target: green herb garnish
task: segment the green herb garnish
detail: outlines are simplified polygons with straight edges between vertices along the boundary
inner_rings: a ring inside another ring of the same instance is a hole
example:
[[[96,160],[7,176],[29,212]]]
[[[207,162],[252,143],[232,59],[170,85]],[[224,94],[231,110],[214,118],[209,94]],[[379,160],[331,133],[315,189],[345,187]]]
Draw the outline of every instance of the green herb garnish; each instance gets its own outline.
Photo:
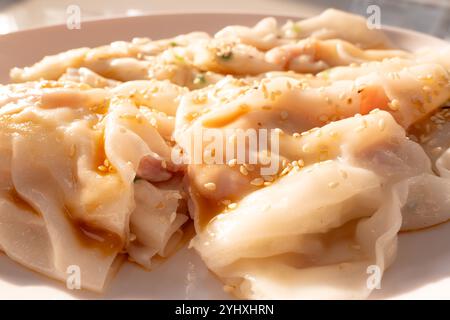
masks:
[[[206,79],[204,74],[198,74],[193,81],[194,84],[204,84],[206,83]]]
[[[180,62],[184,62],[185,61],[183,57],[177,54],[175,54],[175,59]]]
[[[233,55],[232,51],[229,51],[220,55],[219,56],[221,59],[226,61],[231,60]]]

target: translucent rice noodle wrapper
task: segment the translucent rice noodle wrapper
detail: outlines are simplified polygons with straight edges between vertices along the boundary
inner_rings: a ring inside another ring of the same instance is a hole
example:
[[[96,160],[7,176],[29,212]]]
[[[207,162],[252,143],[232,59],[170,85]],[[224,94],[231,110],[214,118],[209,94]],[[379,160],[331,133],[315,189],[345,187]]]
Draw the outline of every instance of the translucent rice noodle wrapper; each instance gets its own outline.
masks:
[[[181,228],[188,219],[186,212],[178,212],[180,206],[179,201],[183,201],[182,193],[180,187],[182,183],[178,183],[178,189],[171,188],[167,189],[158,188],[144,180],[138,180],[135,184],[135,194],[136,208],[131,216],[130,226],[132,233],[136,236],[136,240],[130,242],[128,246],[127,251],[132,259],[141,265],[147,268],[152,268],[154,263],[153,257],[157,256],[162,257],[166,257],[172,253],[180,242],[183,236],[183,232]]]
[[[199,230],[192,243],[210,269],[224,281],[227,289],[242,298],[269,299],[366,298],[378,283],[372,283],[374,271],[379,281],[385,269],[394,261],[397,245],[397,233],[402,229],[417,228],[445,221],[450,212],[448,207],[449,181],[433,175],[430,161],[419,145],[409,140],[404,131],[387,112],[380,111],[370,115],[337,121],[321,128],[322,135],[303,137],[301,142],[308,143],[312,148],[307,157],[314,158],[316,146],[329,144],[328,131],[335,132],[338,138],[334,140],[336,151],[330,152],[330,159],[321,162],[305,161],[305,166],[299,170],[294,169],[268,186],[259,189],[245,196],[233,206],[218,214]],[[430,217],[417,210],[408,210],[415,201],[426,207],[426,200],[416,194],[421,185],[432,195],[434,188],[446,188],[433,199],[444,206]],[[365,122],[364,130],[359,126]],[[215,181],[212,175],[209,181]]]
[[[319,39],[323,40],[330,39],[342,39],[358,46],[364,49],[373,48],[383,48],[389,46],[389,41],[382,31],[374,29],[368,29],[366,20],[362,17],[333,9],[328,9],[319,15],[314,17],[294,22],[290,21],[279,27],[275,18],[265,18],[252,27],[240,26],[228,26],[221,30],[215,34],[215,39],[227,39],[253,46],[261,50],[268,50],[276,46],[292,43],[298,40],[308,38]]]
[[[137,259],[145,266],[149,266],[152,258],[158,255],[165,256],[178,238],[179,228],[188,218],[180,212],[172,220],[172,213],[176,212],[179,201],[163,196],[170,191],[161,190],[149,182],[133,183],[143,158],[166,159],[170,165],[170,147],[158,131],[132,101],[123,97],[114,99],[109,91],[94,89],[83,83],[42,81],[1,87],[0,131],[0,247],[9,257],[25,266],[59,280],[66,281],[68,267],[77,266],[81,273],[81,287],[97,291],[101,291],[119,259],[131,240],[144,246],[152,246],[146,259]],[[139,220],[144,226],[153,223],[157,219],[161,219],[158,230],[151,240],[137,229],[133,221]],[[155,212],[153,207],[146,208],[144,196],[150,192],[159,195],[159,201],[171,211]],[[167,179],[173,178],[172,172]]]

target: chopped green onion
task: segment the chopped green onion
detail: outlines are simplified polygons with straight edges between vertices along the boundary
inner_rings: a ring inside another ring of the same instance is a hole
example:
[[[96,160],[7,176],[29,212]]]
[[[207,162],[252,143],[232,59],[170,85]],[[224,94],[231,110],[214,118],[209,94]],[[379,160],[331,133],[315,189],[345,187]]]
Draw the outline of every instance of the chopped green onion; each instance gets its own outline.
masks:
[[[219,57],[223,60],[231,60],[231,59],[233,55],[232,51],[231,50],[227,52],[220,55]]]
[[[181,56],[177,54],[175,54],[175,58],[180,62],[184,62],[184,58]]]
[[[295,23],[293,23],[292,27],[292,31],[298,34],[298,32],[299,34],[301,30],[299,26]]]
[[[204,84],[206,83],[206,79],[204,74],[198,74],[193,81],[194,84]]]

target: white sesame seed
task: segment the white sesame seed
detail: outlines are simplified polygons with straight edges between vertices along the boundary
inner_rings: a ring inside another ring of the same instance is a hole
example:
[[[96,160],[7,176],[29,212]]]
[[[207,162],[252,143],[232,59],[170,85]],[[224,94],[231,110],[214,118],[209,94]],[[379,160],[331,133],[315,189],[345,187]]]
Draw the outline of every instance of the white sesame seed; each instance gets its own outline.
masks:
[[[237,164],[237,159],[232,159],[228,161],[228,166],[233,167]]]
[[[235,203],[230,203],[228,206],[229,209],[233,209],[237,208],[237,204]]]
[[[326,115],[322,115],[319,117],[319,121],[324,122],[326,122],[328,120],[328,116]]]
[[[398,100],[397,99],[393,99],[388,105],[391,110],[395,111],[399,110],[400,106],[400,104]]]
[[[242,165],[249,171],[254,171],[255,167],[254,165],[245,163]]]
[[[210,183],[205,183],[204,186],[206,189],[213,191],[216,190],[216,186],[215,183],[209,182]]]
[[[318,130],[314,133],[315,137],[317,137],[317,138],[321,137],[322,133],[322,132],[320,129]]]
[[[378,124],[378,126],[381,132],[382,131],[385,129],[386,123],[385,125],[385,120],[383,119],[379,119]]]
[[[283,134],[283,130],[279,128],[275,128],[274,131],[279,134]]]
[[[302,151],[305,153],[307,153],[311,151],[311,148],[309,144],[307,143],[305,143],[302,147]]]
[[[256,186],[260,186],[264,183],[264,179],[262,178],[256,178],[254,179],[250,182],[251,184]]]
[[[333,137],[337,137],[337,135],[338,135],[336,131],[332,130],[328,132],[329,136],[335,138]]]
[[[248,175],[248,171],[242,164],[239,169],[241,174],[246,175]]]
[[[226,293],[230,293],[234,291],[235,288],[232,286],[228,285],[224,285],[223,288],[223,289]]]
[[[330,182],[329,184],[328,182],[328,187],[331,188],[335,188],[340,184],[337,182]]]
[[[284,168],[280,174],[280,176],[283,176],[287,174],[291,169],[291,167],[288,167]]]

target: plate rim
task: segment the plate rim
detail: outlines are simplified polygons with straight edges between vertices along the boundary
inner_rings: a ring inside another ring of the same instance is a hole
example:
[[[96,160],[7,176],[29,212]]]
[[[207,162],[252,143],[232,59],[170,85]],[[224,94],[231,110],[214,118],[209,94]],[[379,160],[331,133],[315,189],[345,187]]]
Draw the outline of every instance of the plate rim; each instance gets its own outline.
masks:
[[[143,19],[158,16],[177,16],[200,15],[204,16],[211,15],[231,15],[248,16],[273,17],[276,19],[293,19],[302,20],[318,15],[300,15],[283,13],[275,14],[270,14],[269,12],[259,11],[253,12],[230,10],[215,11],[213,10],[196,10],[183,12],[175,10],[160,10],[162,11],[147,12],[143,14],[131,15],[127,15],[119,14],[106,17],[91,17],[81,20],[81,24],[86,24],[93,25],[100,22],[112,22],[117,23],[122,20]],[[411,29],[386,24],[382,24],[380,30],[389,32],[400,33],[409,33],[411,36],[424,37],[428,38],[433,41],[442,42],[442,45],[449,45],[450,41],[425,33]],[[65,28],[67,24],[61,23],[56,23],[42,26],[33,27],[15,31],[0,35],[0,40],[4,40],[10,37],[31,32],[44,32],[49,29]],[[338,10],[344,12],[362,16],[362,15],[344,10]]]

